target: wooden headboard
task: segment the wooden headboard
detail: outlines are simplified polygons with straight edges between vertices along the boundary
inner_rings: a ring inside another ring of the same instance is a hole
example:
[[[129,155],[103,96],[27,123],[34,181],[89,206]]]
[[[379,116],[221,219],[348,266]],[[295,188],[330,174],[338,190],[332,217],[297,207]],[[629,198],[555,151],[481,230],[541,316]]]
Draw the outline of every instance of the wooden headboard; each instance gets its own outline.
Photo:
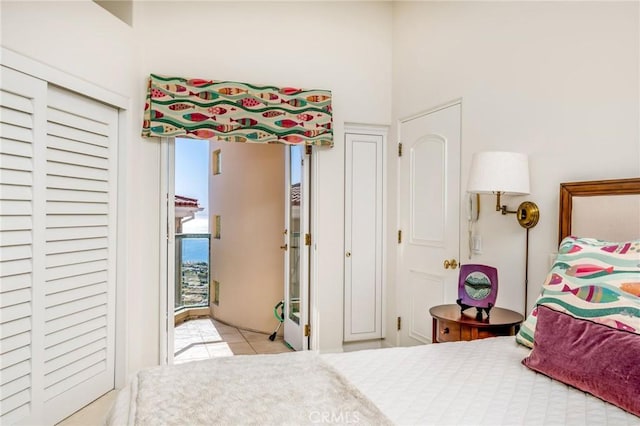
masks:
[[[626,238],[640,238],[640,183],[640,178],[590,181],[564,183],[560,184],[559,235],[559,242],[567,236],[572,235],[572,223],[574,219],[574,213],[575,197],[615,196],[634,195],[631,200],[627,200],[632,208],[616,209],[605,200],[597,203],[601,208],[602,214],[609,217],[608,221],[613,227],[625,223],[631,225],[631,230],[625,231],[633,235]],[[579,235],[585,237],[607,238],[602,236],[588,235]],[[626,214],[625,218],[618,217],[618,213]]]

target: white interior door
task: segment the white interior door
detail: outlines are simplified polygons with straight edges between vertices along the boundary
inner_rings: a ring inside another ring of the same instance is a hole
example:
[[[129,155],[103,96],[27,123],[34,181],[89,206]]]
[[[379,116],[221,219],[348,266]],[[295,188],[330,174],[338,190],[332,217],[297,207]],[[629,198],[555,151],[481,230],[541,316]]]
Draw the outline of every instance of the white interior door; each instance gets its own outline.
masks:
[[[383,152],[384,133],[370,134],[347,129],[345,136],[345,272],[344,293],[344,341],[355,341],[382,338],[383,269],[382,264],[383,230]]]
[[[403,152],[399,160],[399,221],[402,234],[399,246],[397,290],[398,298],[398,313],[401,318],[400,343],[406,345],[432,342],[431,318],[428,312],[430,307],[446,302],[454,302],[456,298],[458,271],[444,268],[443,263],[445,259],[459,259],[460,153],[460,125],[461,105],[457,103],[440,109],[401,121],[399,129]]]
[[[310,242],[309,219],[309,175],[310,156],[305,153],[305,146],[293,145],[286,148],[285,197],[285,229],[284,240],[285,274],[284,339],[294,350],[307,350],[309,346],[308,332],[309,316],[309,262]]]

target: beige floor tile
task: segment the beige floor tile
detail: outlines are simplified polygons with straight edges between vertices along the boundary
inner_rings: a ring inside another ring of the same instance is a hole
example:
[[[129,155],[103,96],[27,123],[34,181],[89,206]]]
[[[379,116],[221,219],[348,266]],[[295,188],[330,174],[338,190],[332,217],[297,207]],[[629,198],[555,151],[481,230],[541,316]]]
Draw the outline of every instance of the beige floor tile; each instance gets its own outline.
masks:
[[[257,341],[268,341],[269,336],[270,335],[261,333],[244,330],[239,330],[246,340],[250,342]]]
[[[236,342],[230,343],[228,344],[230,349],[232,350],[234,355],[252,355],[256,354],[256,352],[252,347],[250,344],[245,341],[243,342]]]
[[[58,426],[79,426],[102,425],[115,400],[117,394],[117,390],[112,390],[89,405],[58,423]]]
[[[208,352],[210,357],[234,356],[234,353],[227,342],[220,342],[218,343],[210,344],[206,344],[205,346]]]
[[[268,340],[266,341],[255,341],[249,342],[257,354],[268,354],[289,352],[293,351],[289,347],[285,345],[283,341],[277,341],[272,342]]]
[[[228,332],[224,332],[220,334],[223,341],[230,343],[240,342],[244,342],[246,341],[242,334],[236,329],[233,329],[236,331]]]

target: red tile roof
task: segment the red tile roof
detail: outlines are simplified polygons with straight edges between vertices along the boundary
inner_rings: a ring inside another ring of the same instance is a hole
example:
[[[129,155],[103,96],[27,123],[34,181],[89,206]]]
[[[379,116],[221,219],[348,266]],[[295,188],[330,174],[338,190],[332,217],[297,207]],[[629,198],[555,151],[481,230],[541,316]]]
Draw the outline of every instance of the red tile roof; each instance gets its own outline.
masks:
[[[198,201],[197,199],[193,198],[186,197],[179,195],[175,194],[175,206],[178,207],[188,207],[199,208]]]

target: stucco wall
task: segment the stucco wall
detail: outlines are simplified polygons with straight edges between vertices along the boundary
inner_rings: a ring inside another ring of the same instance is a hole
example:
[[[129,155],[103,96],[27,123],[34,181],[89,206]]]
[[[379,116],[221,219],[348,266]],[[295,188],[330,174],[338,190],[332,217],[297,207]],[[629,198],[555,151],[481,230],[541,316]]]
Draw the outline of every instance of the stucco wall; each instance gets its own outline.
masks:
[[[215,230],[214,215],[221,215],[220,239],[215,238],[212,231],[211,246],[211,279],[220,282],[219,305],[211,304],[211,311],[215,318],[235,326],[271,333],[277,324],[272,308],[284,297],[284,264],[283,251],[279,248],[283,243],[285,188],[284,184],[285,162],[285,146],[219,142],[211,142],[210,153],[220,149],[222,172],[216,175],[209,173],[209,193],[210,229]]]

